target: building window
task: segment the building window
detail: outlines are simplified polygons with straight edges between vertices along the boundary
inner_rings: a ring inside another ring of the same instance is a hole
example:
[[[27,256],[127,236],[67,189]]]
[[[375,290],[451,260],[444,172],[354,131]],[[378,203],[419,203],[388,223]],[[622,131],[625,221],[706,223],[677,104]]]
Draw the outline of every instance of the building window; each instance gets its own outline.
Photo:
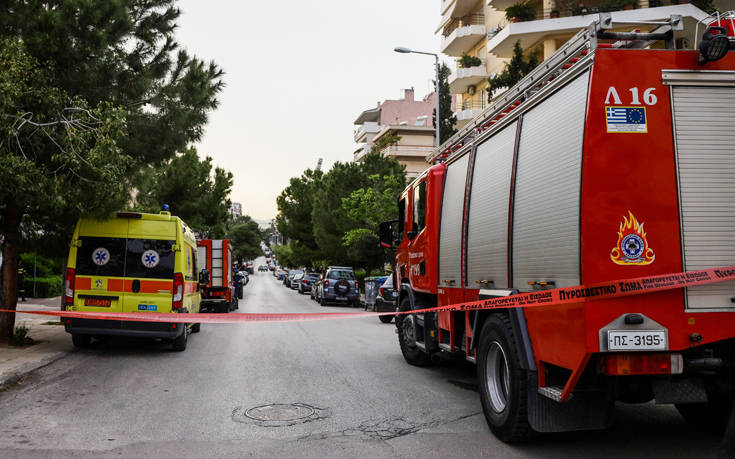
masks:
[[[426,126],[428,116],[425,115],[417,117],[415,124],[415,126]]]

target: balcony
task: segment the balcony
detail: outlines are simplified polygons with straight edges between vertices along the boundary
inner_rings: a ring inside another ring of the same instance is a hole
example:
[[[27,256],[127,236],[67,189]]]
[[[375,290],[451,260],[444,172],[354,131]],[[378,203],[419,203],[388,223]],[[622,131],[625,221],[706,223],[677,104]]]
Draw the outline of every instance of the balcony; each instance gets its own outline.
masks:
[[[442,41],[440,51],[447,55],[459,57],[468,51],[482,39],[486,37],[485,19],[484,14],[477,13],[459,18],[455,18],[445,25],[442,34]]]
[[[466,92],[471,85],[476,85],[488,78],[489,74],[488,74],[485,60],[481,58],[481,64],[477,66],[465,67],[461,65],[459,60],[457,60],[456,68],[449,78],[449,82],[450,92],[453,94],[461,94]]]
[[[380,152],[386,155],[401,157],[415,157],[423,159],[435,151],[435,147],[431,146],[393,145],[392,145],[385,148]]]
[[[460,128],[480,114],[487,105],[486,101],[480,99],[485,95],[481,94],[471,99],[468,99],[461,103],[454,115],[457,120],[456,127]]]
[[[358,126],[354,131],[354,141],[357,143],[370,142],[374,136],[376,134],[380,131],[380,127],[377,122],[365,122]]]
[[[364,156],[368,154],[371,148],[370,144],[364,143],[356,150],[354,151],[353,156],[353,161],[356,162],[360,162]]]
[[[487,42],[487,51],[498,57],[505,58],[512,57],[514,43],[519,40],[522,49],[530,49],[546,39],[551,37],[564,40],[600,18],[597,13],[579,15],[580,11],[576,8],[572,10],[564,10],[559,12],[561,17],[508,24]],[[700,10],[691,4],[682,4],[661,7],[616,11],[611,12],[614,21],[659,21],[668,19],[672,14],[678,14],[695,21],[703,19],[706,15]],[[539,8],[537,17],[544,18],[544,12]],[[584,11],[589,12],[599,8],[591,6]]]

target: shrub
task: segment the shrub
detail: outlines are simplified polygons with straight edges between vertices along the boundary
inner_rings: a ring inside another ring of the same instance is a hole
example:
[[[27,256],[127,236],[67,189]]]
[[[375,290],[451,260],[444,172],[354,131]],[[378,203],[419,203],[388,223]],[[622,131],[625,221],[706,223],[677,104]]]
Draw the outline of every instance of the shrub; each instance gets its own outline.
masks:
[[[479,57],[467,55],[468,54],[463,54],[461,58],[459,63],[461,68],[467,68],[476,67],[482,65],[482,61]]]
[[[56,276],[40,277],[36,277],[35,297],[42,298],[49,298],[61,295],[63,283],[61,275]],[[33,278],[31,273],[30,277],[27,273],[23,283],[26,297],[33,296],[34,293],[33,288]]]
[[[27,337],[28,328],[23,325],[15,327],[13,335],[10,340],[10,344],[14,346],[21,346],[32,343],[32,340]]]
[[[530,1],[523,1],[505,9],[506,14],[506,18],[510,21],[516,20],[521,22],[535,20],[536,18],[536,5]]]

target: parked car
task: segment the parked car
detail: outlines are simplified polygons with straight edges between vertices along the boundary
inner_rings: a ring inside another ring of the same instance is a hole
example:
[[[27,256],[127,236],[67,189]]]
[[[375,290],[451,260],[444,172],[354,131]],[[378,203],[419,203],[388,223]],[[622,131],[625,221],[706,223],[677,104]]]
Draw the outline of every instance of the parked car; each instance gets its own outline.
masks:
[[[378,295],[375,300],[374,309],[375,312],[389,312],[396,311],[398,293],[394,288],[393,275],[389,275],[383,284],[378,289]],[[395,316],[393,315],[383,315],[378,317],[382,323],[390,323]]]
[[[270,269],[265,265],[259,265],[258,267],[258,271],[261,272],[266,272]]]
[[[325,274],[323,282],[320,284],[319,295],[319,301],[322,306],[326,306],[330,302],[337,302],[358,307],[360,306],[359,297],[359,284],[355,277],[354,270],[350,267],[329,266]]]
[[[298,289],[302,279],[303,279],[304,274],[303,272],[301,273],[296,273],[292,278],[290,282],[289,287],[293,290]]]
[[[282,280],[286,278],[285,277],[289,273],[285,270],[282,269],[277,271],[277,276],[278,280]]]
[[[305,273],[300,281],[298,285],[298,291],[300,294],[304,294],[308,292],[311,292],[312,284],[319,280],[319,273]]]
[[[324,275],[320,274],[317,279],[316,281],[312,282],[310,296],[311,299],[318,302],[320,299],[319,293],[323,281]]]
[[[291,285],[292,281],[296,275],[303,275],[304,271],[295,269],[296,270],[290,270],[287,275],[284,279],[283,283],[287,288],[291,288]]]

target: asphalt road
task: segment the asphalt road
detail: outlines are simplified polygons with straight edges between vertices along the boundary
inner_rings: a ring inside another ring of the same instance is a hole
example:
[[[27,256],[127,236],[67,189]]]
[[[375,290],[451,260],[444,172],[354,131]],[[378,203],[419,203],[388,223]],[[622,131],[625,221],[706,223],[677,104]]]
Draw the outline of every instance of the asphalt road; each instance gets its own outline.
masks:
[[[690,429],[672,407],[619,405],[616,424],[608,431],[554,435],[530,445],[507,445],[495,439],[486,426],[476,390],[475,367],[460,361],[423,369],[407,366],[400,353],[394,327],[371,318],[297,323],[202,325],[201,333],[190,335],[186,352],[174,353],[164,343],[121,340],[95,343],[27,376],[21,385],[0,393],[0,449],[2,457],[285,457],[536,457],[715,457],[720,438]],[[251,278],[238,312],[301,312],[346,311],[340,307],[321,307],[306,296],[284,288],[270,273],[256,273]],[[300,418],[285,422],[278,418]]]

